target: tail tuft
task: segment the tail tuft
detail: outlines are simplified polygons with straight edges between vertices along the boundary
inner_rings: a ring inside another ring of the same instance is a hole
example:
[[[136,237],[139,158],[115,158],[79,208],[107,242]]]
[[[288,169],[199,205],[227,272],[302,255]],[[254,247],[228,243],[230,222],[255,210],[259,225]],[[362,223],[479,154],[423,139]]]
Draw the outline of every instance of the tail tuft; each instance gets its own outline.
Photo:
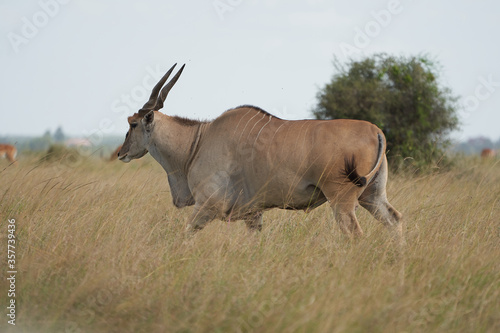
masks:
[[[366,177],[362,177],[357,173],[356,169],[356,165],[354,155],[349,159],[346,156],[345,161],[344,169],[342,173],[347,179],[355,185],[359,187],[362,187],[366,185],[367,181]]]

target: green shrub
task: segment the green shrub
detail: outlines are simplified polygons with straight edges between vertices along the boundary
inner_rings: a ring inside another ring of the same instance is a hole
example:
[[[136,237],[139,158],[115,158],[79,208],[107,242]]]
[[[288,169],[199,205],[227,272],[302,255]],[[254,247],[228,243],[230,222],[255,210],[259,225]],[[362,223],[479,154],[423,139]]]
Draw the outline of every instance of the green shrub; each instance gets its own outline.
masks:
[[[83,158],[76,148],[69,147],[59,144],[52,144],[49,148],[44,156],[40,160],[40,162],[57,162],[65,164],[70,166],[75,165],[81,162]]]
[[[380,54],[358,61],[351,60],[344,66],[337,59],[334,63],[337,72],[329,83],[317,93],[317,104],[313,110],[316,119],[340,119],[344,118],[366,120],[378,125],[385,133],[387,140],[388,159],[393,168],[400,169],[404,166],[411,166],[419,168],[431,168],[445,159],[444,149],[449,144],[448,133],[458,127],[458,119],[456,113],[457,97],[453,96],[450,89],[442,86],[439,81],[438,64],[427,57],[396,57],[384,54]]]

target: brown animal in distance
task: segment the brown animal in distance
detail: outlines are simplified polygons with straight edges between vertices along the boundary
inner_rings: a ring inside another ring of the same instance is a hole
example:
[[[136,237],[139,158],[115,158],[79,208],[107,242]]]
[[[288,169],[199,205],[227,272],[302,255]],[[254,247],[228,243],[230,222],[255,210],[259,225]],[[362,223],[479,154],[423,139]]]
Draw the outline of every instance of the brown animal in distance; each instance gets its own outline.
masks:
[[[174,204],[177,208],[195,205],[186,230],[199,230],[213,219],[234,220],[244,220],[248,228],[262,230],[262,212],[272,208],[309,211],[328,202],[342,231],[348,234],[361,235],[362,231],[354,212],[359,204],[366,209],[377,219],[401,235],[401,214],[387,201],[386,186],[388,173],[385,136],[378,127],[366,121],[350,120],[304,120],[290,121],[281,119],[255,106],[244,105],[227,111],[212,121],[204,122],[167,115],[159,112],[170,90],[178,79],[184,67],[163,87],[175,64],[155,86],[148,102],[136,113],[127,119],[130,126],[118,158],[125,163],[140,158],[149,152],[166,171]]]
[[[481,151],[481,158],[486,159],[494,158],[496,154],[494,149],[486,148]]]
[[[117,159],[118,159],[118,154],[122,147],[122,145],[120,145],[120,147],[119,145],[111,155],[109,159],[109,162],[111,162]]]
[[[16,164],[17,149],[12,145],[6,144],[0,144],[0,157],[6,157],[8,161],[9,161],[14,164]]]

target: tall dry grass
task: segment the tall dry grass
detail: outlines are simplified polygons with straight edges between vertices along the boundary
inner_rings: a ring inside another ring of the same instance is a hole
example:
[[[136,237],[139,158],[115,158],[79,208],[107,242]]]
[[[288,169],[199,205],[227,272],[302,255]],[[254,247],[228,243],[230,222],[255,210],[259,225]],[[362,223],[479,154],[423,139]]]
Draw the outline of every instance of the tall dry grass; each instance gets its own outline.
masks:
[[[262,233],[248,233],[243,222],[230,223],[214,221],[193,237],[186,236],[183,230],[192,208],[177,210],[172,205],[165,172],[150,158],[126,165],[90,160],[68,165],[21,160],[16,168],[0,163],[1,268],[6,271],[7,218],[15,218],[17,226],[17,326],[9,327],[4,313],[0,331],[25,332],[500,332],[500,164],[464,160],[456,170],[424,176],[396,176],[389,180],[388,192],[392,204],[404,214],[406,243],[404,258],[399,260],[389,233],[363,209],[358,209],[358,218],[366,236],[354,242],[341,235],[326,204],[310,213],[271,210],[264,215],[264,227]],[[0,289],[3,312],[7,303],[7,281],[2,279]]]

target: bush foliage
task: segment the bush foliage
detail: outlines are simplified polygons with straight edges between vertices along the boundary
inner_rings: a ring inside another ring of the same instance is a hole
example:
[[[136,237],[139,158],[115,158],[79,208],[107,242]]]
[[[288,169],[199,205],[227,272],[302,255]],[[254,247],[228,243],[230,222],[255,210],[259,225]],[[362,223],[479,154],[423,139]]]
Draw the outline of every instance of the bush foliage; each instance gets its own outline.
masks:
[[[383,130],[387,139],[388,158],[392,167],[401,167],[404,160],[412,160],[411,164],[420,168],[429,166],[443,158],[443,150],[449,142],[448,133],[458,127],[458,119],[456,113],[457,99],[448,88],[441,85],[439,79],[439,68],[437,63],[426,56],[396,57],[383,54],[378,54],[359,61],[351,60],[344,65],[337,60],[333,61],[337,72],[329,83],[317,93],[317,106],[312,111],[317,119],[339,119],[344,118],[366,120],[375,124]]]
[[[71,147],[67,147],[61,144],[52,144],[49,148],[44,156],[40,160],[40,162],[53,162],[62,163],[66,165],[73,165],[81,161],[82,157],[76,148]]]

